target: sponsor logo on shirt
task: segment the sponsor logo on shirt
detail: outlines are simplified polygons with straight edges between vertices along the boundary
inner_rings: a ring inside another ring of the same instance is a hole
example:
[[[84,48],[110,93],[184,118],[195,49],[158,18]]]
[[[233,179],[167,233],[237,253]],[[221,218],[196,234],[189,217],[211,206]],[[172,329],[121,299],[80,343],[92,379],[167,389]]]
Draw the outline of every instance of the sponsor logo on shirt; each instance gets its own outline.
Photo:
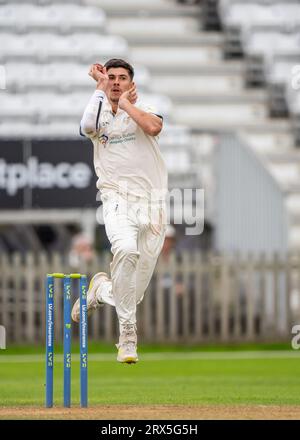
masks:
[[[110,139],[110,144],[115,144],[132,141],[135,141],[136,138],[135,133],[130,133],[123,135],[119,136],[115,136]]]
[[[101,144],[102,144],[104,148],[105,148],[108,141],[108,136],[104,134],[102,134],[99,139]]]

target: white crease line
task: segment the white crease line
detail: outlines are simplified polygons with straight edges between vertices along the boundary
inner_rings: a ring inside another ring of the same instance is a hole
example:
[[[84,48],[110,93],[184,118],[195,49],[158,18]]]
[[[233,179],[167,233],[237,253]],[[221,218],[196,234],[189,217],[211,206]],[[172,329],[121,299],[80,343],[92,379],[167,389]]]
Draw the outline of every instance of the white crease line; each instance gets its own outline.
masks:
[[[176,360],[180,361],[185,360],[240,360],[263,359],[300,359],[300,351],[247,351],[243,352],[212,352],[208,353],[198,352],[157,352],[140,354],[139,356],[140,360],[155,361]],[[40,354],[32,355],[0,355],[0,363],[37,363],[45,362],[45,355]],[[87,356],[89,361],[102,361],[106,362],[115,361],[115,354],[107,353],[99,354],[94,353]],[[58,363],[63,363],[63,354],[54,354],[54,361]],[[79,353],[72,353],[72,362],[79,362]]]

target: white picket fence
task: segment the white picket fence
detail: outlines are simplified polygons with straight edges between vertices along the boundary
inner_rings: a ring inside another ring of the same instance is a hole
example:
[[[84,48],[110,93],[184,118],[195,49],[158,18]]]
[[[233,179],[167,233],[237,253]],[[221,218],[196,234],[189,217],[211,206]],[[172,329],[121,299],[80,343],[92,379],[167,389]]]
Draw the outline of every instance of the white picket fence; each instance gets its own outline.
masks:
[[[292,255],[282,261],[275,255],[271,260],[262,256],[256,260],[250,256],[242,260],[238,255],[230,258],[213,254],[183,253],[179,255],[171,254],[167,262],[160,256],[152,281],[148,288],[143,301],[138,307],[138,332],[140,340],[151,342],[193,343],[249,341],[291,341],[291,331],[293,324],[300,324],[300,255]],[[45,275],[50,272],[74,273],[74,268],[69,267],[68,256],[55,254],[49,255],[39,253],[38,255],[28,254],[24,256],[18,254],[0,256],[0,324],[6,327],[7,343],[24,343],[43,342],[45,337]],[[116,341],[118,334],[118,328],[115,309],[107,304],[89,318],[89,338],[100,341]],[[61,342],[63,326],[63,309],[61,280],[55,280],[55,339]],[[99,255],[88,265],[81,264],[80,272],[90,276],[99,271],[109,271],[110,253]],[[77,286],[74,280],[73,291],[73,301],[78,295]],[[73,328],[74,338],[78,337],[78,326],[74,323]]]

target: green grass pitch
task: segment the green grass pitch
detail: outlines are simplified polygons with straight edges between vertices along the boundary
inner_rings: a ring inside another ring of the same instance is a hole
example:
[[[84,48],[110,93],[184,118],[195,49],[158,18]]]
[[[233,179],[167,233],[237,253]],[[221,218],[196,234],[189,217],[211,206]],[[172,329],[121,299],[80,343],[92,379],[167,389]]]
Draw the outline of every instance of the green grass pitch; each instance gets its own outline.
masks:
[[[251,404],[274,405],[300,405],[300,351],[295,351],[286,345],[255,346],[251,345],[224,347],[211,346],[197,347],[141,346],[139,351],[140,361],[137,365],[123,365],[116,362],[116,350],[109,345],[91,343],[89,349],[89,405],[123,404],[128,405],[174,404],[185,405]],[[45,361],[43,347],[15,347],[0,351],[0,385],[1,407],[22,406],[44,406]],[[62,406],[63,389],[62,383],[63,373],[62,351],[61,347],[56,347],[54,370],[54,404]],[[79,405],[79,363],[78,346],[75,346],[72,355],[72,403]]]

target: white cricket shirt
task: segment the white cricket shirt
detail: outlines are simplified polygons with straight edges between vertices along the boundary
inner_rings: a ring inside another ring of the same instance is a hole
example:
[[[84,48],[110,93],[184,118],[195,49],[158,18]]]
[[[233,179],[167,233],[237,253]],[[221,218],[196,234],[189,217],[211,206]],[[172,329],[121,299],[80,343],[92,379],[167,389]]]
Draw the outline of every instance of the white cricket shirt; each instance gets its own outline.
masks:
[[[103,101],[98,123],[99,130],[95,136],[91,138],[94,146],[94,163],[96,174],[98,177],[97,186],[101,193],[111,190],[115,190],[121,193],[127,190],[127,195],[144,197],[150,200],[150,198],[154,199],[155,193],[161,195],[164,200],[168,186],[168,178],[166,166],[158,146],[158,136],[153,137],[145,133],[127,113],[119,108],[115,116],[106,95]],[[156,113],[155,108],[137,103],[137,107],[147,112]]]

